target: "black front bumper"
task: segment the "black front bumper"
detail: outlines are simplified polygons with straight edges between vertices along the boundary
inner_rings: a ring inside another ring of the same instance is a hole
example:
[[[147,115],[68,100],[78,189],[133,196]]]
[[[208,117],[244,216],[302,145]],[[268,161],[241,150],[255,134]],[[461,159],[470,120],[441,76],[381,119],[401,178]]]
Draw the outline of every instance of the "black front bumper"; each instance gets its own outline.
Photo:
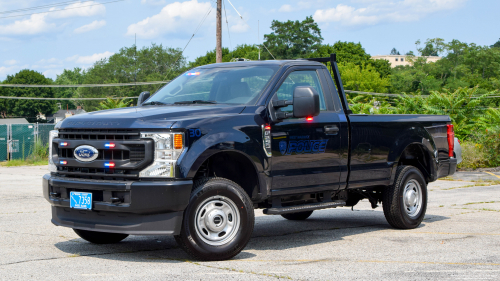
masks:
[[[183,212],[189,202],[193,182],[189,180],[177,181],[110,181],[77,179],[57,177],[46,174],[43,178],[43,192],[45,199],[52,204],[52,221],[55,225],[86,230],[139,235],[150,235],[179,234],[182,222]],[[93,201],[91,210],[70,209],[69,195],[71,191],[80,191],[92,193]]]

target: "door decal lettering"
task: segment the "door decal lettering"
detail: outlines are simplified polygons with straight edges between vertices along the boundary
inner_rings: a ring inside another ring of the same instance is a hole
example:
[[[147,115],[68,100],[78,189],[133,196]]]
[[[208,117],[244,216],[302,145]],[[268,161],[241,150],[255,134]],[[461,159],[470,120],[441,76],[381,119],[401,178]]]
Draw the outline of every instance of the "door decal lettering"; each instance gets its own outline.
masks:
[[[294,141],[292,140],[287,143],[286,141],[281,141],[279,144],[279,148],[282,155],[292,155],[293,153],[298,154],[310,154],[325,153],[327,145],[328,139],[324,140],[306,140]]]

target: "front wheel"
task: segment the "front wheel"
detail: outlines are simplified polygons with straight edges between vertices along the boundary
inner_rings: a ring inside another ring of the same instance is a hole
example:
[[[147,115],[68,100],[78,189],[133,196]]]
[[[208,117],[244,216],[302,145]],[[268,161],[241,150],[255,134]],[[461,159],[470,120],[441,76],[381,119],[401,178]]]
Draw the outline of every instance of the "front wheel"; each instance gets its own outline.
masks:
[[[412,229],[418,227],[421,223],[425,215],[427,204],[427,192],[426,183],[420,170],[413,166],[400,166],[397,170],[395,180],[393,185],[385,189],[383,193],[383,199],[382,201],[384,214],[389,224],[395,228],[404,229]]]
[[[110,244],[117,243],[121,241],[129,236],[128,234],[108,233],[104,232],[99,232],[76,229],[73,229],[75,233],[83,239],[89,242],[96,244]]]
[[[208,178],[200,180],[196,183],[189,204],[185,211],[180,235],[174,237],[180,247],[197,260],[208,260],[212,261],[229,259],[241,252],[248,242],[253,231],[254,225],[254,211],[252,203],[248,195],[238,184],[223,178]]]

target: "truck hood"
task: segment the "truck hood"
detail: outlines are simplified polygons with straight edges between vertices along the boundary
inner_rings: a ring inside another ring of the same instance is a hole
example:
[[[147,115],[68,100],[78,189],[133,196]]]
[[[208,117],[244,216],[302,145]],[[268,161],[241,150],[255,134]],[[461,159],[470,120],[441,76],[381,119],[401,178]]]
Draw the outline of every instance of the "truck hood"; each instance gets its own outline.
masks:
[[[175,122],[184,120],[195,119],[202,119],[232,115],[237,115],[242,112],[245,106],[237,105],[231,105],[216,104],[212,105],[192,105],[170,106],[156,106],[130,107],[92,112],[73,116],[65,119],[56,125],[56,129],[63,128],[88,128],[125,129],[136,128],[159,129],[169,129]]]

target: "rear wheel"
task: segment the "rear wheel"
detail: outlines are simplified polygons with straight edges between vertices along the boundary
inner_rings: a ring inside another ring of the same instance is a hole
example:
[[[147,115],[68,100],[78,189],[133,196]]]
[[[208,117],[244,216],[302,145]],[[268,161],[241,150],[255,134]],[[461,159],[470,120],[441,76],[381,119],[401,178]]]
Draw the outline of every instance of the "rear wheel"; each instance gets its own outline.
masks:
[[[295,213],[283,214],[281,216],[289,220],[304,220],[308,218],[313,212],[314,211],[307,211],[303,212],[299,212]]]
[[[397,170],[394,184],[384,190],[383,197],[383,206],[384,214],[389,224],[395,228],[406,229],[410,229],[418,227],[421,223],[425,215],[427,204],[427,192],[426,183],[420,170],[413,166],[400,166]]]
[[[110,244],[117,243],[121,241],[129,236],[128,234],[121,234],[113,233],[99,232],[76,229],[73,229],[75,233],[81,237],[83,239],[89,242],[96,244]]]
[[[254,211],[252,203],[249,197],[246,193],[238,184],[223,178],[206,178],[196,183],[188,206],[185,211],[180,235],[174,237],[180,247],[197,260],[224,260],[232,258],[243,250],[251,237],[254,226]]]

